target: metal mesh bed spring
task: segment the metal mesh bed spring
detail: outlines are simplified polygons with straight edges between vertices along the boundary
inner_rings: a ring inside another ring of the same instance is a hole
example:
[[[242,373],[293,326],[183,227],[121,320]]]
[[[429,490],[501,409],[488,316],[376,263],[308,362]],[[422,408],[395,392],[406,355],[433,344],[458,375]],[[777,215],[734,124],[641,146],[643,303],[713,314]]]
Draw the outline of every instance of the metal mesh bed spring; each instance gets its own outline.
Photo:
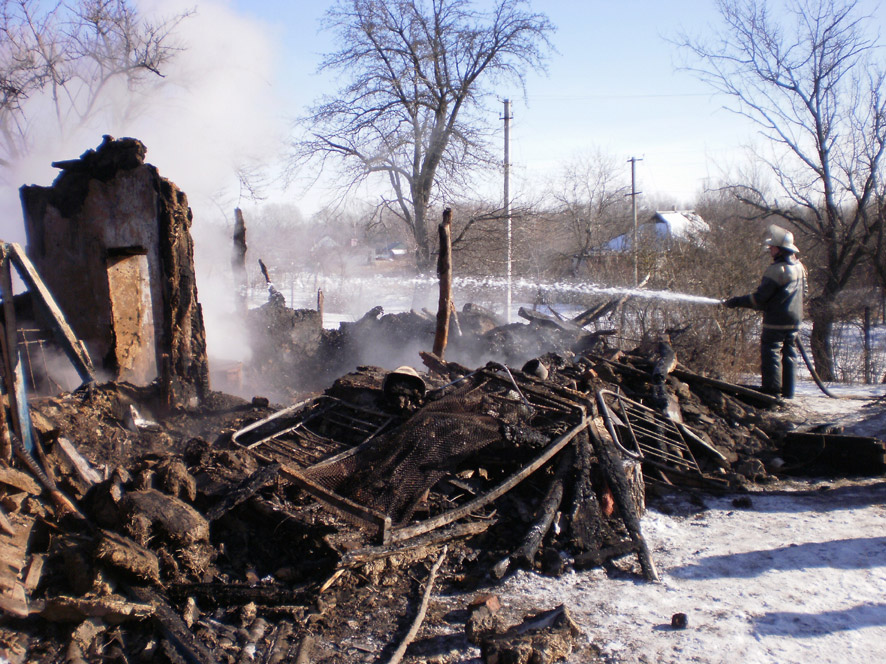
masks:
[[[232,438],[235,443],[260,454],[302,468],[308,467],[345,452],[371,439],[391,424],[394,418],[390,415],[362,408],[330,396],[323,396],[280,411],[237,432]]]
[[[492,374],[481,372],[466,380],[450,393],[428,404],[399,427],[383,434],[349,454],[305,470],[306,477],[329,490],[360,504],[388,515],[396,523],[408,520],[424,494],[444,476],[457,470],[463,462],[482,450],[494,445],[506,445],[515,451],[521,448],[538,449],[548,443],[550,437],[527,425],[537,411],[510,382]],[[517,464],[521,454],[509,456]]]

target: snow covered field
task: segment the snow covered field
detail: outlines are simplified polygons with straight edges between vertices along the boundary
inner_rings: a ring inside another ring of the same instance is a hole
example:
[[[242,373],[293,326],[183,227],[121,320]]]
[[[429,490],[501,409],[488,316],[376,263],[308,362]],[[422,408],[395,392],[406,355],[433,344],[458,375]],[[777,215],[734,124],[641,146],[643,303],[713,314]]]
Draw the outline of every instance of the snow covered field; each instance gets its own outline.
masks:
[[[510,622],[518,622],[524,614],[565,604],[584,633],[568,662],[575,664],[592,661],[659,663],[867,663],[886,662],[886,477],[858,480],[790,482],[761,488],[744,508],[732,503],[739,495],[713,496],[680,494],[653,502],[643,520],[643,530],[663,580],[659,585],[643,581],[634,558],[622,558],[615,570],[598,569],[551,578],[522,571],[488,591],[499,595]],[[854,422],[853,432],[883,435],[886,404],[873,402],[870,397],[884,394],[886,386],[844,386],[836,391],[865,398],[827,399],[810,383],[803,383],[798,397],[785,413],[791,419]],[[672,614],[686,613],[689,627],[680,631],[669,627]],[[446,597],[438,601],[464,607],[465,597]],[[463,664],[479,663],[477,650]]]

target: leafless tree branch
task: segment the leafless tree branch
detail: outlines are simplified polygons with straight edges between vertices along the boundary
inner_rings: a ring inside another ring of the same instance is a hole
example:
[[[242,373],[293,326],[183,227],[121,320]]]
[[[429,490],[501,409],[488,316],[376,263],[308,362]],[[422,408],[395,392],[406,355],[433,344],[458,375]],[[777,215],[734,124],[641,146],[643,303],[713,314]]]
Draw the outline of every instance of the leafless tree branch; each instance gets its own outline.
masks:
[[[813,301],[813,351],[820,376],[833,378],[833,357],[830,344],[834,300],[856,275],[882,231],[883,218],[874,212],[883,187],[883,156],[886,145],[886,69],[879,56],[879,42],[857,0],[784,0],[778,4],[761,0],[717,0],[723,26],[712,39],[704,40],[683,36],[677,41],[692,60],[686,68],[732,101],[727,108],[754,121],[772,149],[758,156],[773,175],[778,197],[789,201],[787,206],[751,187],[735,186],[736,196],[765,216],[777,216],[792,223],[823,256],[821,293]]]
[[[385,199],[383,203],[407,225],[417,247],[417,268],[430,269],[433,237],[426,214],[429,207],[455,188],[469,186],[470,173],[496,162],[487,149],[488,125],[477,113],[494,85],[505,79],[522,83],[527,68],[542,69],[553,27],[544,15],[529,11],[527,0],[496,0],[491,11],[478,11],[469,0],[338,0],[327,13],[325,26],[336,34],[340,48],[326,56],[320,70],[342,74],[346,81],[336,94],[318,101],[303,122],[312,128],[312,136],[295,144],[293,158],[300,163],[323,163],[331,156],[342,166],[342,183],[351,188],[380,173],[386,175],[396,205]]]

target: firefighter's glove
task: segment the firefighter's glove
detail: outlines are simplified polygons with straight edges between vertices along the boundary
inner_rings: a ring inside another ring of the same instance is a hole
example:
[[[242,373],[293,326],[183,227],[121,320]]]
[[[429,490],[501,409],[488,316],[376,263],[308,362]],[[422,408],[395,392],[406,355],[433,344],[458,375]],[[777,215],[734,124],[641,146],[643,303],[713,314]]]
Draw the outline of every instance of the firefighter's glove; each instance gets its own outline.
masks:
[[[732,297],[722,301],[722,305],[727,308],[738,308],[741,297]]]

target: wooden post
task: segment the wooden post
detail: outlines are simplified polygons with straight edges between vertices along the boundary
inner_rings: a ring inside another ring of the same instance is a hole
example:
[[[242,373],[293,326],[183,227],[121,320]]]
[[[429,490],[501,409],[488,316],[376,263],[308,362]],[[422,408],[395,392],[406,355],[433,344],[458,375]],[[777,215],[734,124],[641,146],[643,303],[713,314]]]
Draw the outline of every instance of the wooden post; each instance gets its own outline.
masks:
[[[452,282],[451,243],[451,208],[446,208],[443,212],[443,219],[438,228],[439,238],[438,272],[439,280],[439,298],[436,331],[433,353],[442,360],[444,355],[448,339],[449,322],[452,305],[452,296],[451,292]]]
[[[82,342],[76,336],[70,327],[52,295],[38,274],[35,267],[19,244],[10,242],[5,249],[6,260],[13,265],[29,290],[35,304],[43,314],[47,324],[51,327],[57,341],[78,373],[84,384],[95,380],[93,364]],[[11,279],[8,287],[11,295]],[[8,272],[9,268],[3,267]]]
[[[873,382],[871,357],[871,308],[867,305],[864,309],[863,328],[863,354],[864,380],[865,384],[870,384]]]
[[[247,297],[248,287],[246,264],[246,257],[247,249],[245,221],[241,210],[237,207],[234,212],[235,220],[233,239],[232,268],[234,282],[235,304],[235,313],[246,314],[248,307]]]
[[[317,294],[317,309],[319,313],[320,321],[320,327],[323,328],[324,312],[324,295],[322,289],[318,289]]]
[[[3,320],[0,329],[2,336],[0,340],[0,346],[2,353],[4,388],[9,407],[10,419],[14,433],[19,436],[19,440],[23,439],[21,423],[19,417],[20,410],[17,400],[15,374],[18,361],[16,323],[14,310],[11,274],[10,253],[8,245],[4,245],[2,251],[2,262],[0,262],[0,294],[3,300]]]

